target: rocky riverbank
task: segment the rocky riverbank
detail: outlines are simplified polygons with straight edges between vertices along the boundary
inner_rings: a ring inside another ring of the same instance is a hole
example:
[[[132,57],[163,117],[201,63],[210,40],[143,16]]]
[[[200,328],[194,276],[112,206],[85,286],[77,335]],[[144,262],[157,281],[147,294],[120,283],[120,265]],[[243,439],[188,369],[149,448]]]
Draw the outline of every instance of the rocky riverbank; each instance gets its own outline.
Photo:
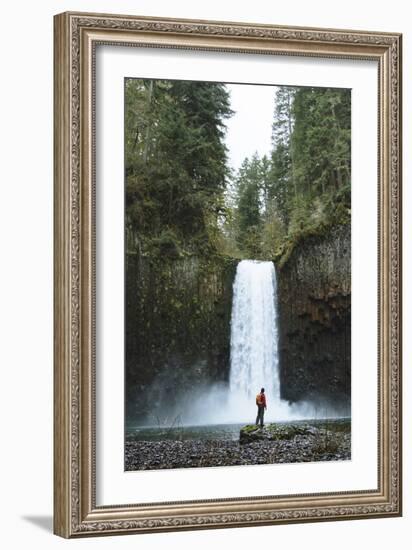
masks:
[[[347,460],[351,459],[351,445],[350,422],[335,423],[311,425],[305,423],[275,426],[270,424],[262,429],[251,426],[242,429],[239,440],[188,440],[178,441],[174,440],[152,441],[126,440],[125,467],[126,471],[161,469],[267,464]]]

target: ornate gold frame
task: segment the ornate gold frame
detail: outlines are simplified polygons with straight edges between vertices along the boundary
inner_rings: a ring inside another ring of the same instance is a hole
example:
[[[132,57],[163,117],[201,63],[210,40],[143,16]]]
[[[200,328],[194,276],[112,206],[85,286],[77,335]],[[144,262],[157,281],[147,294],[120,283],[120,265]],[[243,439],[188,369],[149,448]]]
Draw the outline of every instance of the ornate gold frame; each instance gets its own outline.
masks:
[[[54,24],[55,81],[54,204],[55,220],[54,423],[54,532],[63,537],[245,526],[311,521],[396,516],[401,513],[401,34],[289,27],[225,22],[182,20],[80,13],[64,13],[56,16]],[[378,255],[379,302],[378,373],[379,401],[378,490],[310,495],[280,496],[114,506],[96,506],[94,426],[94,314],[95,310],[94,281],[94,62],[95,45],[103,43],[228,51],[376,60],[378,64],[379,130],[378,146],[379,216]]]

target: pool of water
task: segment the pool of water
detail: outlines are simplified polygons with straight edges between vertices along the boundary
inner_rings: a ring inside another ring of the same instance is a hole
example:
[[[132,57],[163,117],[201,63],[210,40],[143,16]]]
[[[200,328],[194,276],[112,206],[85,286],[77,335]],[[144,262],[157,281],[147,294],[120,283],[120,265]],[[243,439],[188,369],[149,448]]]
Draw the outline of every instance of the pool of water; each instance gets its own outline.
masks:
[[[126,436],[127,440],[155,441],[170,440],[238,440],[240,430],[246,423],[240,424],[221,424],[207,425],[185,426],[181,425],[169,426],[138,426],[130,425],[126,427]],[[343,427],[350,426],[350,419],[347,418],[322,420],[320,419],[312,420],[303,420],[291,422],[281,422],[278,424],[306,424],[317,425],[326,423],[335,425],[339,424]]]
[[[130,440],[144,440],[148,441],[167,440],[212,440],[220,439],[227,440],[238,440],[240,428],[245,424],[219,424],[217,425],[178,426],[166,427],[159,427],[155,426],[149,427],[137,427],[129,426],[126,430],[126,437]]]

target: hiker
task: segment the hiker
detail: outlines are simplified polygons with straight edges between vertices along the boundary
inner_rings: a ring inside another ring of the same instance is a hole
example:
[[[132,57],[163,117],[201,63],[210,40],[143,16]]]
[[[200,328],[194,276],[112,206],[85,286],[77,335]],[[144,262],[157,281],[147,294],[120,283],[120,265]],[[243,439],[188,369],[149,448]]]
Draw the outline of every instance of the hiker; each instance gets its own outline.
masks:
[[[264,392],[266,391],[262,387],[260,393],[257,394],[256,399],[256,404],[258,407],[258,411],[256,419],[256,425],[258,425],[260,421],[260,425],[263,429],[264,423],[263,425],[264,413],[265,409],[267,408],[266,403],[266,397]]]

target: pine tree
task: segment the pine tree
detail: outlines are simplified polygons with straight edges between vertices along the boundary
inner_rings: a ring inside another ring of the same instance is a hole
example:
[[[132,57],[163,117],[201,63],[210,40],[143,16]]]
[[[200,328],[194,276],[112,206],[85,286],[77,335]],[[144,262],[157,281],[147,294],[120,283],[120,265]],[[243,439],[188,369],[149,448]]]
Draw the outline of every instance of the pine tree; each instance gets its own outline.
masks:
[[[278,211],[284,223],[288,225],[289,217],[289,205],[291,197],[296,195],[297,191],[294,175],[291,141],[294,125],[292,110],[294,98],[296,92],[294,88],[283,86],[277,88],[275,95],[275,101],[274,118],[272,126],[272,144],[271,165],[269,198],[276,201]]]
[[[226,158],[227,152],[224,142],[225,119],[232,115],[229,105],[229,95],[224,85],[204,82],[127,80],[126,85],[126,197],[127,221],[130,231],[139,237],[139,244],[146,248],[158,248],[161,253],[179,254],[181,247],[193,252],[197,248],[212,248],[208,234],[215,229],[218,218],[224,208],[223,196],[228,175]],[[134,238],[131,246],[135,246]]]

